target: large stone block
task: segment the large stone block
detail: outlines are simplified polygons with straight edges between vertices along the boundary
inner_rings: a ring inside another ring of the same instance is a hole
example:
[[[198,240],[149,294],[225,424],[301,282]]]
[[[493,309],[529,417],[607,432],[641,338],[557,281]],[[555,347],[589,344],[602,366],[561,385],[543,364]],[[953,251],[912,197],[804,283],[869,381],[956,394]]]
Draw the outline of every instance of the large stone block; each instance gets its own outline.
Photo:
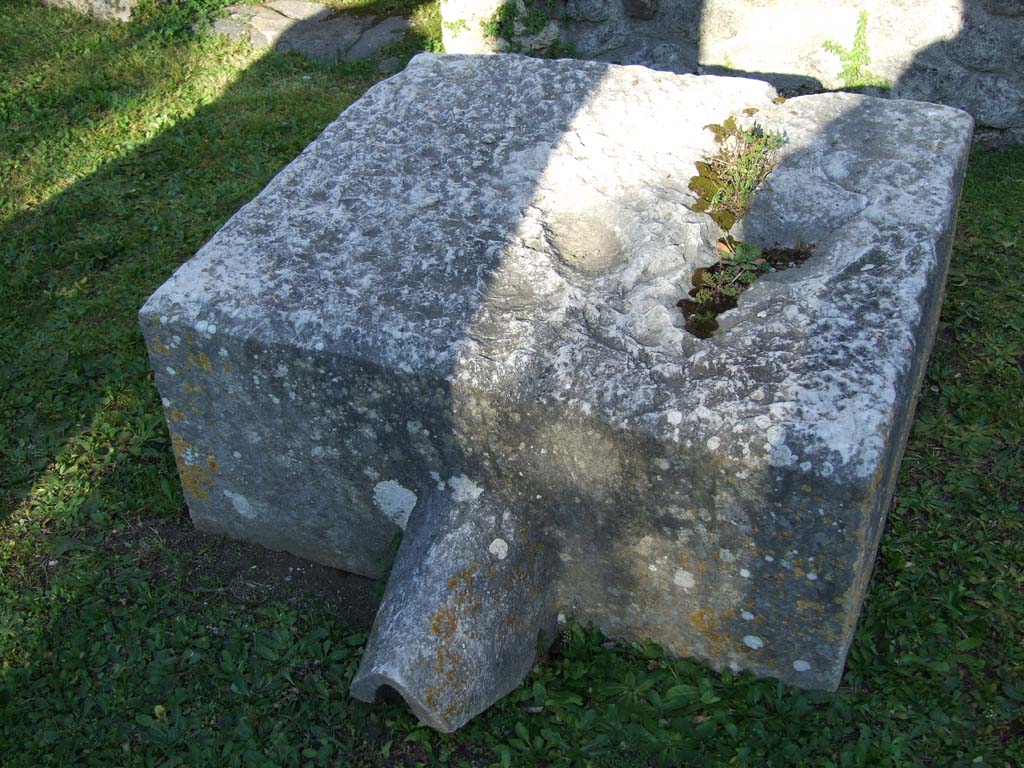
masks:
[[[754,80],[670,75],[641,68],[504,56],[422,56],[353,105],[149,299],[141,315],[195,525],[373,576],[386,572],[393,539],[406,529],[353,693],[371,700],[383,685],[398,689],[425,723],[454,729],[516,685],[533,661],[538,632],[552,638],[559,613],[594,622],[616,638],[657,640],[671,652],[813,688],[837,687],[873,562],[938,314],[972,121],[954,108],[842,94],[811,96],[776,104],[771,86]],[[759,123],[789,139],[738,233],[758,245],[814,243],[814,257],[803,266],[762,278],[722,317],[720,333],[703,340],[687,334],[676,306],[696,269],[715,261],[716,225],[692,210],[695,163],[716,150],[708,125],[752,111]]]

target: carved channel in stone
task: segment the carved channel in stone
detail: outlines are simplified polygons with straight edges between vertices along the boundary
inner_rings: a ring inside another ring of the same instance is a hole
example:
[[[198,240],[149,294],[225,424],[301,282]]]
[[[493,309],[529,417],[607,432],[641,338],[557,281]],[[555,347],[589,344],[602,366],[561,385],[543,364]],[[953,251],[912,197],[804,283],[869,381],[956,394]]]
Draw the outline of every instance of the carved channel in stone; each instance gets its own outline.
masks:
[[[811,257],[815,244],[800,244],[795,247],[784,247],[776,243],[770,248],[756,250],[756,256],[751,259],[754,270],[745,270],[722,260],[712,266],[695,270],[688,298],[681,299],[677,304],[685,318],[687,331],[698,338],[707,339],[720,329],[716,317],[724,312],[738,307],[740,295],[752,286],[757,277],[800,265]],[[735,252],[739,244],[730,238],[725,238],[718,243],[726,249]]]

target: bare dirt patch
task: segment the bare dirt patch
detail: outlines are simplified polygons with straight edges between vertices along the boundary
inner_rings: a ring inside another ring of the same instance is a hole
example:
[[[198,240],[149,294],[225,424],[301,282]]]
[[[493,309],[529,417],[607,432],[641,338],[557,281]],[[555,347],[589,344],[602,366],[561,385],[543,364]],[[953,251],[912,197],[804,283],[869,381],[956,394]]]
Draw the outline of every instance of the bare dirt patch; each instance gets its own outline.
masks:
[[[233,603],[252,605],[281,602],[297,608],[315,602],[319,605],[327,604],[336,611],[337,620],[357,631],[370,629],[384,587],[382,583],[315,563],[284,552],[270,550],[258,545],[228,539],[196,530],[186,516],[179,520],[144,520],[135,522],[107,541],[107,545],[117,553],[133,555],[140,566],[151,572],[157,580],[173,583],[179,589],[223,598]]]

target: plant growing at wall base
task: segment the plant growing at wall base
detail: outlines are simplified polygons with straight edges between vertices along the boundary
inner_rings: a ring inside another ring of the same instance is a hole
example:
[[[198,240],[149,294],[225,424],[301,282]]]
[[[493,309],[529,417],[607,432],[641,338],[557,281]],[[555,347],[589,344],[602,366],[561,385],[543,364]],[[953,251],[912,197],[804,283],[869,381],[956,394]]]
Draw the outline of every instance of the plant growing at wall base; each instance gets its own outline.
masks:
[[[867,40],[867,31],[868,13],[862,10],[859,15],[852,45],[849,49],[833,41],[825,41],[822,45],[823,49],[837,56],[842,66],[839,76],[844,90],[856,90],[871,87],[887,90],[891,88],[891,83],[867,69],[870,59]]]
[[[526,0],[521,4],[516,0],[509,0],[497,8],[492,16],[481,24],[484,34],[492,38],[504,41],[510,52],[550,58],[575,58],[575,52],[571,47],[560,40],[541,44],[531,39],[543,33],[556,15],[555,0]]]
[[[718,154],[696,164],[698,175],[690,180],[689,189],[697,194],[699,198],[692,208],[699,212],[707,212],[724,230],[729,230],[748,208],[753,193],[774,166],[777,151],[786,143],[783,134],[766,131],[756,123],[748,128],[740,126],[731,115],[722,125],[705,126],[714,133],[716,142],[720,148]]]

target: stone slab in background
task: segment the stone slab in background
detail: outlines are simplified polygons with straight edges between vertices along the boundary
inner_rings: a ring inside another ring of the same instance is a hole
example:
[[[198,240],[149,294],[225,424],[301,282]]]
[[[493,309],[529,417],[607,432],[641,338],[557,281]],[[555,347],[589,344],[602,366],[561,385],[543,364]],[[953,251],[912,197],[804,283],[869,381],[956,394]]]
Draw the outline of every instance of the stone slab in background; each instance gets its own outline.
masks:
[[[770,86],[754,80],[684,76],[590,62],[424,55],[353,105],[149,299],[140,313],[190,510],[196,525],[371,576],[386,572],[395,536],[405,533],[353,692],[368,700],[390,685],[434,728],[453,730],[517,684],[533,660],[538,631],[550,639],[560,611],[619,638],[658,641],[670,652],[816,689],[837,686],[873,563],[936,323],[971,130],[969,115],[934,105],[833,93],[775,104]],[[691,210],[693,164],[715,150],[709,125],[751,108],[762,125],[789,136],[780,162],[742,224],[742,235],[763,245],[815,243],[815,257],[804,266],[761,279],[721,321],[723,331],[704,341],[686,334],[675,303],[689,288],[692,271],[715,260],[716,226]]]
[[[138,5],[139,0],[40,0],[43,4],[72,10],[104,20],[128,21],[134,8]]]
[[[212,27],[215,32],[237,39],[248,40],[254,47],[295,51],[319,61],[330,63],[341,60],[355,61],[376,56],[381,49],[402,39],[409,28],[409,20],[398,16],[377,21],[373,16],[336,13],[323,4],[301,0],[275,0],[265,5],[252,5],[240,4],[228,6],[224,9],[226,15],[213,21]]]

